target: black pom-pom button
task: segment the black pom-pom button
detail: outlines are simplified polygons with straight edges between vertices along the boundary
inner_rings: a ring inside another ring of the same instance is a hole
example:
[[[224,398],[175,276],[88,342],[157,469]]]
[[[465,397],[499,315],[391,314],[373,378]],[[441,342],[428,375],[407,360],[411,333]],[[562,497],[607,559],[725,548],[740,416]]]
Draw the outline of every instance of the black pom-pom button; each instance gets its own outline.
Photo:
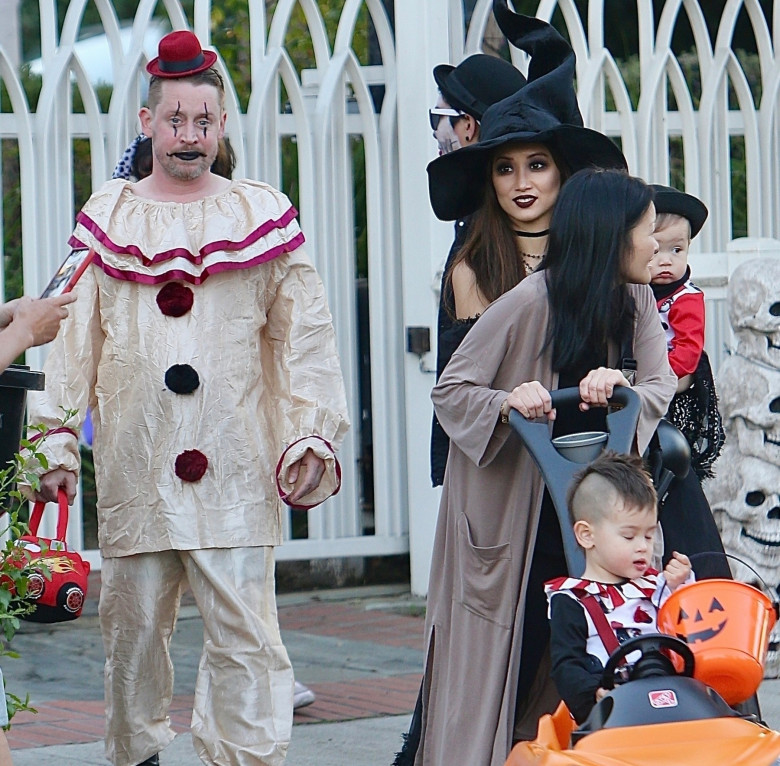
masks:
[[[195,391],[200,384],[199,376],[196,370],[189,365],[185,364],[171,366],[165,373],[165,383],[168,388],[175,393],[182,394],[189,394]]]

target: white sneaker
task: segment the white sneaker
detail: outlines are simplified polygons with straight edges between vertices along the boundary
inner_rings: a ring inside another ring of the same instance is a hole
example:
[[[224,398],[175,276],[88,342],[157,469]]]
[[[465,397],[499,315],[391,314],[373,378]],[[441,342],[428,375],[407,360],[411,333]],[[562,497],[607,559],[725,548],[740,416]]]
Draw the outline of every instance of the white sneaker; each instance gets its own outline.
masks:
[[[305,707],[313,703],[316,699],[313,691],[302,683],[295,681],[294,686],[294,702],[293,706],[294,710]]]

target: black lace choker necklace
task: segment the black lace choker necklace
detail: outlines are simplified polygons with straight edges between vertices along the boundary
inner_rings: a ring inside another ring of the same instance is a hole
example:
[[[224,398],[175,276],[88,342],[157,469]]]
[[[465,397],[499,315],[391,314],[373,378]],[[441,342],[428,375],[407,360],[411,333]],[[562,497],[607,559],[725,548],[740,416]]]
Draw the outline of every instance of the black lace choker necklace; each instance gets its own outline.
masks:
[[[549,234],[549,228],[540,232],[527,232],[519,230],[514,230],[514,233],[519,237],[523,237],[536,238],[546,236]]]

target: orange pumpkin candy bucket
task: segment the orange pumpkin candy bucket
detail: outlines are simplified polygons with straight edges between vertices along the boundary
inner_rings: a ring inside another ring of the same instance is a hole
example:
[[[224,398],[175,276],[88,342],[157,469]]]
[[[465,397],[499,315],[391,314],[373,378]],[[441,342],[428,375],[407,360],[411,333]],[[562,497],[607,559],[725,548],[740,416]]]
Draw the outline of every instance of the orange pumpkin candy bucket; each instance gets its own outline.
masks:
[[[689,645],[695,657],[694,677],[714,689],[731,706],[748,699],[755,694],[763,678],[763,668],[771,631],[777,621],[777,608],[766,595],[751,585],[729,579],[707,579],[679,587],[661,606],[658,613],[658,631],[680,638]]]

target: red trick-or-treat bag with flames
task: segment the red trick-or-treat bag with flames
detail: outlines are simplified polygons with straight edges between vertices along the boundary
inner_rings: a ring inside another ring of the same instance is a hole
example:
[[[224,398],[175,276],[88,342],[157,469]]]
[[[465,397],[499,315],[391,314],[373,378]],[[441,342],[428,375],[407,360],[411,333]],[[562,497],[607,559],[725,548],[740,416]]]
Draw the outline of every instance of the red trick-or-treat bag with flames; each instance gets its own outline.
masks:
[[[58,494],[59,514],[55,539],[42,538],[37,535],[45,504],[40,502],[35,504],[29,522],[30,534],[22,536],[15,543],[17,549],[11,555],[14,566],[27,570],[28,580],[26,600],[35,605],[35,610],[22,618],[31,622],[52,623],[73,620],[81,615],[86,596],[90,564],[82,559],[78,553],[69,549],[65,541],[68,521],[68,504],[65,492],[61,489]]]

